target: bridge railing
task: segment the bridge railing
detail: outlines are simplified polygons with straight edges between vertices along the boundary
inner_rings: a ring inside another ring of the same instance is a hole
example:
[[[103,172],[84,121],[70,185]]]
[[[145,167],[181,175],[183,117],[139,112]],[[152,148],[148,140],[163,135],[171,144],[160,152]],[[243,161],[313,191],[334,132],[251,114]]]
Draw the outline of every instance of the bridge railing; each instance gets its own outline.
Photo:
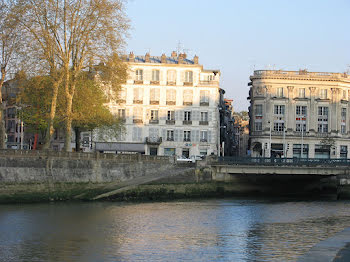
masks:
[[[335,166],[333,167],[340,166],[350,166],[350,159],[339,158],[335,159],[308,158],[265,158],[261,157],[257,158],[253,157],[217,157],[217,163],[223,164],[234,165],[253,165],[276,166]]]

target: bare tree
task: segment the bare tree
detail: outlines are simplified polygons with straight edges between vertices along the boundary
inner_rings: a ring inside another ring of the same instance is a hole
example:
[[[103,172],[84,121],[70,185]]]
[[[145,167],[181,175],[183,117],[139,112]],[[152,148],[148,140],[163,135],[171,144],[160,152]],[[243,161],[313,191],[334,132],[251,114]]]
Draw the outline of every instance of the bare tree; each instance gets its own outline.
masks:
[[[4,119],[4,106],[2,92],[2,87],[8,75],[9,68],[15,64],[16,60],[16,53],[20,47],[20,41],[21,41],[19,25],[16,19],[14,19],[13,12],[13,2],[9,0],[0,0],[0,75],[0,139],[0,148],[5,148],[5,141],[6,133]]]
[[[24,12],[21,18],[28,31],[32,34],[33,38],[41,49],[41,54],[46,64],[50,69],[50,75],[55,75],[57,87],[54,88],[51,111],[53,117],[55,109],[55,95],[57,99],[58,89],[62,81],[64,91],[66,104],[65,123],[65,151],[71,151],[72,106],[77,79],[80,73],[90,66],[101,63],[113,54],[118,52],[123,44],[123,40],[129,27],[127,19],[124,12],[124,1],[119,0],[20,0],[19,5]],[[52,134],[52,129],[50,124],[50,134]],[[50,122],[54,119],[50,116]]]

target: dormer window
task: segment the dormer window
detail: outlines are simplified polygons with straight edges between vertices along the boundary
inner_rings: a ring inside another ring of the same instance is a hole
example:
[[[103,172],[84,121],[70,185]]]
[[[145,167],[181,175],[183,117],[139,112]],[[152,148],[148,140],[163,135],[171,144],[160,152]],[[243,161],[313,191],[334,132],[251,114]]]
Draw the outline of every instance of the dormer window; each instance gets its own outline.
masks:
[[[143,81],[143,70],[141,69],[137,69],[136,72],[136,79],[134,80],[139,81]]]

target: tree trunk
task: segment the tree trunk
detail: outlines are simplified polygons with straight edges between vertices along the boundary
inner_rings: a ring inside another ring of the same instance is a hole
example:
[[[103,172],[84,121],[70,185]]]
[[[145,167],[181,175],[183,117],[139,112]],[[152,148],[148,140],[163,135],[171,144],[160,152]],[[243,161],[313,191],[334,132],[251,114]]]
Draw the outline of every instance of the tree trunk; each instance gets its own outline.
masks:
[[[81,143],[79,142],[81,142],[80,138],[81,134],[81,131],[79,127],[75,127],[75,146],[76,152],[80,152],[81,148],[80,145]]]
[[[1,71],[0,88],[0,149],[5,149],[6,147],[5,139],[6,135],[5,125],[4,118],[4,108],[2,96],[2,88],[5,78],[6,72],[5,67],[1,67]]]
[[[52,136],[53,136],[55,130],[53,126],[54,122],[55,114],[56,114],[57,100],[59,85],[61,84],[62,80],[62,78],[54,82],[53,87],[53,92],[50,111],[50,116],[47,130],[46,131],[45,142],[43,146],[43,150],[45,150],[49,149]]]
[[[64,151],[69,152],[71,152],[71,130],[72,118],[71,114],[72,110],[72,97],[69,92],[67,95],[66,93],[67,98],[66,111],[65,132],[65,138]]]

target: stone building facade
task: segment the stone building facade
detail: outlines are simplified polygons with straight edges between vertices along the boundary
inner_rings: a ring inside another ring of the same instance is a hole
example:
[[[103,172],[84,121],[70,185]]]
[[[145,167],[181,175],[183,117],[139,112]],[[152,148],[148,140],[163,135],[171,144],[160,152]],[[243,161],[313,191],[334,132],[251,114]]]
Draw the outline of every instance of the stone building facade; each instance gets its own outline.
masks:
[[[349,103],[350,95],[350,75],[343,73],[329,73],[309,72],[305,70],[295,71],[265,70],[255,71],[251,77],[249,97],[250,103],[249,113],[250,117],[250,148],[252,156],[259,157],[292,157],[315,158],[349,158],[350,138],[350,107]]]
[[[197,56],[189,60],[186,55],[173,52],[170,57],[165,55],[159,56],[151,56],[147,54],[143,56],[136,56],[132,53],[122,56],[122,60],[128,64],[128,81],[124,84],[117,101],[111,101],[109,105],[111,111],[125,121],[125,129],[117,140],[110,140],[106,142],[96,142],[96,151],[137,152],[152,155],[183,155],[187,157],[198,155],[218,154],[219,134],[219,128],[220,124],[218,107],[220,96],[220,90],[219,86],[220,74],[219,70],[205,70],[198,62]]]

